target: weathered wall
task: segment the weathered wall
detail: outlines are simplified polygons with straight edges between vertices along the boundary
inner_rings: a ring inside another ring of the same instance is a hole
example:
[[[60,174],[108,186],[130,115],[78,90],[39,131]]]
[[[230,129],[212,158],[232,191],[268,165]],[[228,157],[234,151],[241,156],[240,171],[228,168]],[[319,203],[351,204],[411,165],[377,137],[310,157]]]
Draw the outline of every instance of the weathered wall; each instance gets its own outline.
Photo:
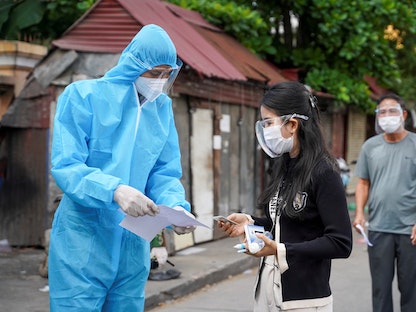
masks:
[[[10,245],[41,245],[43,237],[43,232],[46,226],[47,220],[47,214],[45,210],[46,205],[47,183],[47,163],[46,161],[48,150],[46,143],[48,134],[46,129],[8,129],[8,133],[4,143],[7,144],[7,165],[5,174],[6,178],[0,192],[0,237],[8,239]]]
[[[347,194],[354,194],[356,186],[357,179],[354,175],[355,167],[355,162],[357,161],[362,144],[364,143],[367,137],[367,117],[364,113],[359,111],[355,109],[349,109],[348,119],[347,148],[346,161],[350,168],[351,172],[351,178],[347,187]]]
[[[0,239],[7,239],[11,245],[37,245],[41,244],[44,229],[46,222],[45,205],[47,189],[46,178],[47,165],[45,160],[48,150],[46,144],[47,130],[41,125],[22,127],[22,120],[24,124],[26,114],[16,114],[18,118],[5,123],[3,118],[8,110],[14,108],[10,106],[15,97],[20,94],[28,75],[40,60],[47,52],[47,47],[16,41],[1,41],[0,43],[0,159]],[[37,111],[29,110],[33,116]]]

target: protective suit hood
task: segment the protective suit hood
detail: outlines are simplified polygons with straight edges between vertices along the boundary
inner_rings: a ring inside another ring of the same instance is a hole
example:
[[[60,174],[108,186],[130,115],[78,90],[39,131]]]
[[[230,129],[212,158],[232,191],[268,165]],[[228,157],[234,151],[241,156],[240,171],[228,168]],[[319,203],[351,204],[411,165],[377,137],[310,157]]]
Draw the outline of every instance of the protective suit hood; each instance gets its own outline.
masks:
[[[143,73],[156,66],[163,65],[167,65],[173,68],[177,67],[177,58],[176,49],[172,41],[166,31],[159,26],[152,24],[150,24],[143,27],[136,35],[122,52],[118,64],[108,71],[103,78],[112,82],[119,83],[132,83]]]

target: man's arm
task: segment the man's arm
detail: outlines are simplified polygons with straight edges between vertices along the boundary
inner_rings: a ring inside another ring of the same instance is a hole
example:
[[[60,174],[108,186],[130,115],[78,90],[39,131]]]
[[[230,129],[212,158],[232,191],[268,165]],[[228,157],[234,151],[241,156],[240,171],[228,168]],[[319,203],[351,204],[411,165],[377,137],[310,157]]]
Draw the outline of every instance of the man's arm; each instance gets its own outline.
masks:
[[[361,232],[355,227],[358,223],[359,224],[363,227],[365,226],[366,218],[365,220],[364,209],[368,199],[370,185],[370,181],[367,179],[359,178],[356,188],[355,197],[356,210],[355,217],[354,222],[353,220],[353,225],[357,232]]]

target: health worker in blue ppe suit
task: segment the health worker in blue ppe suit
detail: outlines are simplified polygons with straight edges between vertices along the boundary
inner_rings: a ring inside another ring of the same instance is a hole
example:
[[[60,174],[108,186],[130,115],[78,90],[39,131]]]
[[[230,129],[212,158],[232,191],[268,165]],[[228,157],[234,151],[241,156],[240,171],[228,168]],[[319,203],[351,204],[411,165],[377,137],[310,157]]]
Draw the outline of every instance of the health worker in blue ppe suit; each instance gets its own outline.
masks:
[[[180,182],[181,170],[179,143],[172,108],[172,102],[167,93],[181,66],[175,47],[167,33],[157,25],[146,25],[137,34],[121,54],[118,64],[111,69],[100,79],[78,81],[69,85],[59,97],[54,124],[52,152],[52,175],[64,194],[53,220],[49,257],[50,311],[112,311],[144,311],[144,292],[150,265],[150,242],[122,228],[119,224],[126,214],[137,217],[159,213],[157,205],[161,204],[189,213],[190,205],[185,199],[184,189]],[[177,234],[193,232],[194,227],[180,227],[172,225]]]

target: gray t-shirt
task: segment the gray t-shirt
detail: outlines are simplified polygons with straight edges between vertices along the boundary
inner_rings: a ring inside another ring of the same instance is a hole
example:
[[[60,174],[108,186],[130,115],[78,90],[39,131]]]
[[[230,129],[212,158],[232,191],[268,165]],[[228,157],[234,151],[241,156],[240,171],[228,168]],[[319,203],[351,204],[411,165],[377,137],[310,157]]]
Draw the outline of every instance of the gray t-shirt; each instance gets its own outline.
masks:
[[[384,140],[383,135],[378,135],[368,139],[363,145],[358,160],[355,172],[356,176],[370,181],[370,186],[368,203],[369,213],[369,230],[383,232],[401,234],[410,234],[412,228],[416,223],[416,134],[410,132],[402,141],[395,143],[389,143]]]

